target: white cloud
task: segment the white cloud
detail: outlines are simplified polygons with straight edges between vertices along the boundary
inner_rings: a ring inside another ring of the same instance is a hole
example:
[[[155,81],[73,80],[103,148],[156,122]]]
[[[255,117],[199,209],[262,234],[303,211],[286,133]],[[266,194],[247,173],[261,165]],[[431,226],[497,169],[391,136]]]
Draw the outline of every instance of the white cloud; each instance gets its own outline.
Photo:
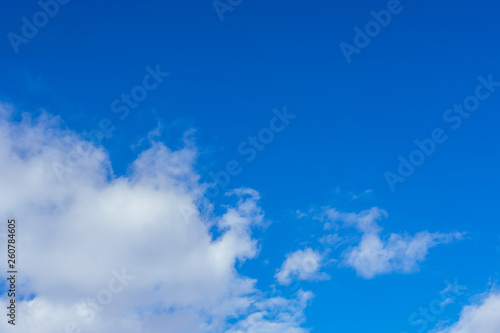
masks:
[[[253,306],[254,311],[231,329],[226,333],[305,333],[310,331],[300,327],[300,324],[304,322],[303,312],[306,307],[314,295],[310,292],[306,292],[299,290],[296,297],[292,302],[281,297],[276,297],[265,300],[261,302],[256,302]]]
[[[491,292],[482,297],[482,300],[476,304],[468,305],[463,308],[459,320],[449,327],[442,329],[434,330],[434,332],[443,333],[475,333],[479,332],[484,333],[496,333],[500,332],[500,293],[496,292]]]
[[[411,273],[419,270],[419,265],[426,257],[430,248],[440,244],[445,244],[455,240],[462,239],[464,233],[431,233],[426,231],[420,232],[412,236],[404,234],[391,233],[388,237],[382,236],[383,229],[379,226],[377,221],[388,215],[385,211],[376,207],[357,213],[342,213],[334,209],[327,209],[324,214],[328,221],[325,225],[325,229],[339,228],[339,222],[344,227],[354,227],[362,234],[360,242],[343,253],[343,265],[354,268],[358,275],[369,279],[381,274],[387,274],[392,272],[405,273]]]
[[[342,237],[338,235],[340,234],[335,233],[333,234],[328,234],[320,238],[320,242],[328,244],[331,247],[338,247],[347,241]]]
[[[25,114],[20,122],[13,122],[8,107],[0,106],[0,212],[0,216],[17,218],[19,226],[19,263],[20,279],[17,284],[24,295],[35,295],[34,299],[18,302],[19,323],[14,329],[2,319],[0,326],[2,332],[32,333],[64,332],[65,326],[72,321],[87,333],[170,332],[222,332],[237,327],[231,332],[306,332],[301,328],[303,304],[304,293],[298,300],[279,298],[280,306],[290,315],[266,315],[259,321],[254,308],[278,300],[259,297],[254,280],[239,274],[235,268],[236,262],[254,258],[257,254],[257,242],[252,236],[252,227],[261,224],[264,215],[258,204],[258,193],[252,190],[236,190],[232,194],[238,201],[218,217],[210,208],[197,205],[204,190],[193,167],[197,152],[189,146],[174,152],[161,143],[155,142],[132,163],[126,176],[115,178],[106,150],[96,147],[89,156],[77,157],[83,141],[73,132],[60,129],[60,120],[45,114],[35,120]],[[91,315],[91,299],[102,297],[118,286],[112,270],[121,271],[136,277],[119,292],[112,294],[113,300]],[[55,175],[51,164],[56,161],[65,165],[68,153],[72,154],[71,172],[65,173],[61,183]],[[215,240],[210,230],[215,225],[221,234]],[[0,307],[5,308],[7,299],[5,294],[0,300]],[[234,325],[228,325],[228,318],[240,318]]]
[[[309,248],[304,249],[306,250],[299,250],[286,256],[286,259],[275,276],[279,283],[285,285],[290,285],[292,278],[296,278],[300,280],[324,280],[329,278],[327,274],[319,272],[323,263],[323,259],[320,253]]]
[[[380,235],[376,233],[369,233],[363,234],[361,241],[357,246],[349,250],[345,254],[345,263],[355,269],[359,275],[365,278],[372,278],[377,275],[394,272],[403,273],[411,273],[419,270],[419,263],[423,261],[427,255],[429,249],[439,244],[444,244],[455,239],[461,239],[462,234],[458,233],[451,234],[431,233],[425,231],[417,233],[413,236],[396,234],[391,234],[388,239],[382,239]]]

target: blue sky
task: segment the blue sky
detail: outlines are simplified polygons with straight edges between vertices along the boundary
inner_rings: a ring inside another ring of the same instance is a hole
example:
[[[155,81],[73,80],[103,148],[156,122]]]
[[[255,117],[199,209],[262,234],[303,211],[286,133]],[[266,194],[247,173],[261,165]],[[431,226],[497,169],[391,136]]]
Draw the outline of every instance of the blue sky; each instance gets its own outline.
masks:
[[[236,275],[255,279],[255,287],[265,303],[280,293],[299,314],[281,332],[418,332],[424,321],[411,323],[410,316],[442,296],[446,280],[466,287],[420,331],[468,332],[476,327],[494,330],[499,321],[476,326],[467,321],[467,305],[492,306],[500,312],[495,285],[499,277],[500,235],[497,208],[500,160],[498,156],[500,89],[498,2],[490,1],[342,1],[219,1],[217,9],[211,1],[80,2],[73,0],[63,5],[23,43],[12,42],[12,33],[23,39],[23,16],[31,22],[41,9],[39,2],[22,0],[8,5],[2,17],[0,51],[0,100],[3,108],[4,149],[11,153],[34,148],[19,142],[32,138],[56,150],[39,161],[50,171],[39,176],[65,193],[78,192],[78,176],[90,183],[106,176],[93,190],[112,188],[121,180],[132,180],[138,171],[156,175],[170,169],[166,188],[184,189],[200,212],[208,209],[207,225],[214,242],[235,226],[221,218],[233,207],[250,221],[253,252],[234,252]],[[78,138],[100,126],[114,129],[101,139],[91,157],[75,164],[60,183],[52,170],[55,162],[68,166],[64,159]],[[42,221],[38,209],[45,204],[41,188],[39,202],[21,192],[2,208],[2,218],[15,215],[35,229]],[[36,283],[36,264],[26,263],[26,294],[35,294],[51,304],[70,304],[72,299],[61,297],[44,282]],[[357,27],[366,34],[366,25],[375,20],[373,12],[390,14],[390,21],[370,33],[368,45],[356,45]],[[234,314],[219,315],[223,323],[213,331],[265,332],[235,323]],[[2,156],[4,171],[1,187],[4,193],[17,183],[10,173],[8,154]],[[226,171],[230,160],[238,174],[230,177],[227,186],[215,185],[212,176]],[[407,177],[400,174],[401,156],[406,162],[413,158],[422,160]],[[63,239],[72,240],[70,215],[60,215]],[[148,95],[125,108],[123,96],[142,92]],[[294,304],[298,291],[314,294],[304,307]],[[379,240],[383,247],[379,258],[367,255],[376,251],[367,240]],[[209,185],[218,186],[219,196],[202,196]],[[19,169],[34,167],[28,157],[19,157]],[[96,333],[108,326],[100,321],[85,328]],[[97,155],[108,164],[105,171],[92,163]],[[358,48],[346,58],[341,43]],[[454,104],[470,103],[465,111],[454,111]],[[53,128],[55,134],[36,130],[37,123],[43,128]],[[415,142],[428,142],[427,154]],[[315,263],[307,271],[301,259]],[[234,191],[241,201],[222,193]],[[155,333],[156,326],[138,321]],[[249,316],[252,310],[246,309],[237,318]],[[59,116],[57,125],[45,117]],[[246,215],[245,203],[252,207],[252,214]],[[261,141],[253,149],[251,136]],[[179,311],[175,304],[167,306],[171,312]],[[37,120],[26,122],[27,113]],[[329,244],[324,238],[338,236]],[[193,198],[202,195],[201,204]]]

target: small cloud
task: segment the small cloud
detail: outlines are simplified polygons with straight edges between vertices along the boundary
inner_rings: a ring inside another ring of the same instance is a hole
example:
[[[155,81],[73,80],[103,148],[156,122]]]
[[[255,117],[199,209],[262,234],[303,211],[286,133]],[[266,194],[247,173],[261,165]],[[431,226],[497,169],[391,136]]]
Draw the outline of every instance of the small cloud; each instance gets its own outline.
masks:
[[[300,280],[306,280],[310,281],[317,280],[325,280],[330,278],[326,273],[320,273],[319,271],[323,264],[323,257],[318,251],[314,251],[310,248],[306,248],[305,250],[299,250],[286,256],[286,259],[275,276],[279,283],[283,285],[289,285],[294,277]]]
[[[352,200],[354,200],[366,195],[372,192],[372,190],[370,189],[368,189],[359,193],[358,193],[351,191],[342,191],[340,187],[336,187],[336,188],[334,191],[335,194],[342,197],[346,197]]]
[[[307,216],[308,214],[305,213],[300,211],[301,210],[297,210],[295,213],[297,219],[301,219]]]
[[[336,234],[329,234],[324,236],[320,238],[320,242],[325,243],[331,246],[337,246],[343,243],[346,240],[342,237],[338,235],[340,234],[334,233]]]
[[[357,199],[372,192],[372,191],[373,190],[370,189],[366,190],[360,194],[351,193],[352,195],[352,200]]]
[[[427,231],[420,232],[412,236],[405,234],[392,233],[388,236],[382,236],[383,228],[377,223],[383,218],[388,216],[387,212],[377,207],[355,213],[344,213],[332,208],[324,209],[325,229],[342,228],[354,228],[361,233],[361,239],[357,245],[346,250],[343,254],[342,264],[355,269],[358,275],[368,279],[372,278],[378,275],[395,272],[400,273],[410,273],[418,271],[420,262],[425,260],[429,249],[440,244],[444,244],[463,239],[465,233],[456,232],[452,233],[431,233]],[[340,241],[334,235],[329,241]]]

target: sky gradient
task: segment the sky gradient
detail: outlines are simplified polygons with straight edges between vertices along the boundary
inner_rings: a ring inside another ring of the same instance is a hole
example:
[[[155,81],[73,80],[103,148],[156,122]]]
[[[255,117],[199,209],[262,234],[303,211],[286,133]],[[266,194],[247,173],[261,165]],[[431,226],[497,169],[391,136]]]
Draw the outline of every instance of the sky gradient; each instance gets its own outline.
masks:
[[[491,0],[430,2],[422,0],[380,1],[159,1],[127,2],[20,1],[6,5],[0,25],[0,218],[19,220],[19,327],[0,322],[0,332],[64,332],[66,323],[74,321],[83,332],[256,332],[382,332],[491,333],[500,332],[500,295],[496,286],[500,274],[499,173],[500,48],[498,41],[500,4]],[[125,269],[134,276],[93,319],[84,300],[94,297]],[[7,284],[0,284],[0,306],[7,304]],[[1,249],[6,241],[7,226],[0,228]],[[2,249],[0,269],[5,274],[6,252]]]

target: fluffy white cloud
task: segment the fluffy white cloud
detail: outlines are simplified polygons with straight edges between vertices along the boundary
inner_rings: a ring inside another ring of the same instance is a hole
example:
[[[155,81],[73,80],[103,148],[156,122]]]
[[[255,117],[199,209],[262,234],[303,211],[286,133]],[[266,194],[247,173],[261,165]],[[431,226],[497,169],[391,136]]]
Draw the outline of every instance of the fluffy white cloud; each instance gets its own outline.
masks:
[[[309,298],[308,294],[297,295],[297,299],[268,299],[261,296],[255,288],[256,281],[239,274],[235,268],[237,262],[257,256],[257,244],[252,235],[252,227],[261,224],[264,215],[258,204],[258,193],[247,188],[232,192],[237,201],[220,216],[215,215],[209,205],[200,206],[199,194],[205,191],[193,166],[197,153],[191,145],[174,152],[161,143],[153,142],[151,148],[143,151],[131,165],[126,176],[115,177],[106,150],[91,146],[74,132],[62,130],[59,119],[45,114],[35,119],[24,113],[20,121],[14,122],[8,107],[0,105],[0,217],[15,217],[18,222],[19,276],[18,287],[24,295],[35,295],[18,303],[19,321],[14,329],[1,320],[0,331],[23,333],[73,332],[72,326],[90,333],[167,332],[307,332],[301,326],[304,300]],[[289,316],[269,314],[265,305],[276,301]],[[5,294],[0,300],[0,307],[5,309],[7,300]],[[220,236],[214,237],[209,230],[218,227]],[[228,318],[237,318],[235,325],[228,325]],[[54,171],[53,165],[58,165],[59,178]]]
[[[338,228],[340,223],[342,227],[354,227],[362,234],[360,242],[343,253],[343,264],[355,269],[358,275],[369,279],[381,274],[387,274],[392,272],[405,273],[416,272],[419,268],[419,263],[423,261],[427,255],[430,248],[440,244],[445,244],[455,240],[462,239],[464,233],[432,233],[425,231],[417,233],[413,236],[393,233],[388,236],[382,236],[382,229],[377,222],[388,214],[383,210],[375,207],[358,213],[342,213],[334,209],[327,209],[324,215],[328,221],[325,225],[325,229]]]
[[[481,301],[477,304],[465,306],[462,311],[459,319],[456,323],[444,329],[440,329],[433,331],[439,333],[475,333],[479,332],[484,333],[496,333],[500,332],[500,293],[496,292],[492,292],[483,296]]]
[[[275,276],[279,283],[285,285],[290,285],[292,278],[296,278],[300,280],[324,280],[329,278],[327,274],[318,272],[322,268],[323,259],[320,253],[309,248],[304,249],[306,250],[299,250],[290,254],[288,254],[280,269]]]

